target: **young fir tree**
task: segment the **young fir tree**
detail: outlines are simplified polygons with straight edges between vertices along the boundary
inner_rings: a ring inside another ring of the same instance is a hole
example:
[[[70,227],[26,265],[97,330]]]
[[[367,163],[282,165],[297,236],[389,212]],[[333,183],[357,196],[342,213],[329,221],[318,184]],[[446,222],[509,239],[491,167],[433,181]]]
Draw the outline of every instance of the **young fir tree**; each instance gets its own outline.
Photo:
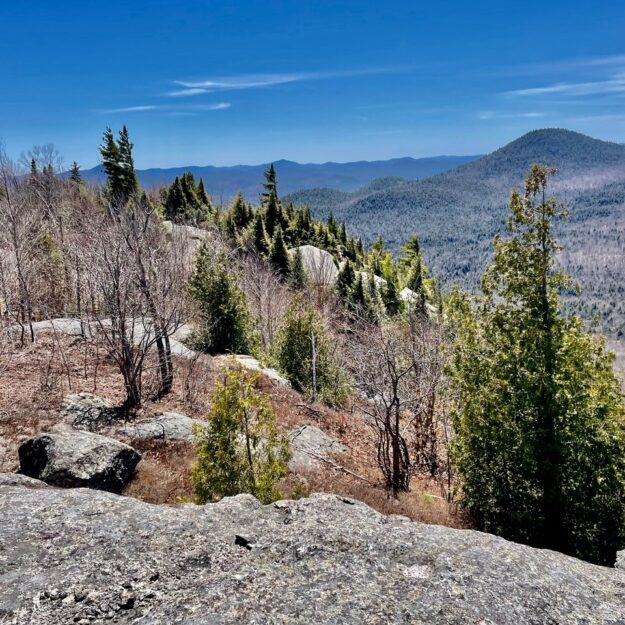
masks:
[[[281,214],[281,209],[277,197],[272,190],[264,205],[264,217],[265,227],[267,234],[270,238],[273,237],[276,227],[281,225],[282,221]]]
[[[333,406],[340,406],[346,401],[349,391],[345,374],[336,361],[328,338],[321,319],[314,309],[304,304],[301,298],[295,298],[284,318],[275,349],[277,362],[279,367],[296,389],[304,393],[314,401],[319,400]]]
[[[301,289],[306,285],[307,279],[306,272],[304,266],[301,249],[298,246],[293,252],[290,257],[289,284],[295,289]]]
[[[290,263],[288,251],[283,238],[281,227],[278,225],[274,233],[271,244],[269,254],[269,261],[274,270],[280,275],[284,277],[288,276]]]
[[[280,434],[276,426],[276,419],[266,395],[259,393],[255,387],[257,376],[238,367],[227,370],[223,383],[217,383],[207,426],[196,426],[195,433],[197,441],[197,460],[192,469],[192,475],[197,502],[204,503],[243,493],[252,494],[266,505],[281,497],[276,481],[287,474],[291,453],[287,437]]]
[[[261,256],[267,256],[269,253],[269,245],[267,233],[265,227],[262,211],[257,209],[253,224],[253,237],[252,235],[253,243],[255,248]]]
[[[206,190],[203,178],[201,178],[197,188],[197,192],[198,198],[200,202],[205,208],[208,213],[212,213],[212,203],[211,199]]]
[[[612,369],[613,356],[605,350],[605,341],[589,336],[579,318],[562,313],[558,292],[569,284],[569,280],[554,268],[558,245],[553,234],[553,221],[565,214],[561,206],[545,195],[550,169],[535,164],[526,180],[524,194],[513,191],[510,203],[509,238],[496,237],[494,259],[483,278],[484,297],[473,308],[465,297],[453,296],[448,311],[458,331],[449,372],[460,393],[461,410],[455,419],[456,438],[453,456],[462,479],[462,498],[478,527],[513,540],[561,551],[602,564],[613,564],[616,550],[625,546],[625,412],[621,387]]]
[[[352,265],[349,259],[347,259],[339,271],[335,285],[335,289],[338,296],[343,302],[347,302],[350,293],[356,279],[356,275]]]
[[[76,161],[73,161],[70,170],[70,178],[71,182],[78,186],[82,184],[83,182],[82,176],[80,171],[80,167]]]
[[[229,227],[233,236],[241,233],[249,224],[252,218],[251,213],[241,193],[238,193],[233,201],[229,211],[228,219]]]
[[[353,285],[349,292],[347,301],[348,307],[351,311],[365,318],[370,318],[369,302],[366,295],[362,272],[355,275],[355,277]]]
[[[212,354],[225,353],[249,353],[252,343],[250,313],[246,299],[238,284],[237,277],[224,255],[215,256],[205,243],[197,252],[195,269],[189,283],[189,292],[198,310],[200,319],[194,338],[194,342],[198,349]]]
[[[386,285],[382,290],[381,295],[386,313],[389,317],[394,317],[402,311],[403,307],[403,303],[400,296],[397,280],[396,271],[388,274],[386,279],[387,281]]]

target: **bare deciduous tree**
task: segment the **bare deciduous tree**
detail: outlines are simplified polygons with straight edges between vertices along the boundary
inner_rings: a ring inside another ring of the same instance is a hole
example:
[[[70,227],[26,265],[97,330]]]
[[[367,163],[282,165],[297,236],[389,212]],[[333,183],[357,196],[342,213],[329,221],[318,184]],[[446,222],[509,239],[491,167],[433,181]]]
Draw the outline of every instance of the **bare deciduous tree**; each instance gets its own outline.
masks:
[[[369,422],[376,436],[377,461],[387,486],[396,498],[399,492],[408,490],[413,474],[422,473],[438,478],[446,460],[446,455],[441,453],[441,446],[446,440],[439,438],[440,425],[438,420],[440,399],[444,381],[441,349],[442,329],[426,319],[414,317],[408,321],[378,326],[359,321],[354,328],[354,340],[350,341],[351,369],[357,387],[364,397],[358,406]]]

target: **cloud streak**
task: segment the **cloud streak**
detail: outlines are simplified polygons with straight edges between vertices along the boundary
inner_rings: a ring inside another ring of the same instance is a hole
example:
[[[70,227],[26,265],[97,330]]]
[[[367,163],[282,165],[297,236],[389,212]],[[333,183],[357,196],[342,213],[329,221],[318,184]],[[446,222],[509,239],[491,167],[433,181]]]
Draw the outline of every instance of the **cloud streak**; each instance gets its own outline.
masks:
[[[504,113],[492,111],[483,111],[477,114],[478,119],[486,121],[492,120],[515,119],[531,119],[543,117],[547,114],[543,112],[534,112]]]
[[[140,105],[138,106],[132,106],[119,108],[107,109],[98,109],[97,112],[107,114],[127,113],[132,112],[142,112],[156,110],[162,107],[155,105]]]
[[[220,91],[256,89],[297,82],[328,79],[343,78],[392,73],[411,70],[414,66],[395,66],[357,70],[329,72],[305,72],[243,75],[217,78],[197,81],[187,80],[175,80],[174,84],[183,88],[170,91],[167,95],[171,97],[187,97]]]
[[[582,82],[564,82],[556,83],[544,86],[519,89],[507,92],[508,95],[524,97],[529,96],[540,96],[556,94],[574,96],[604,95],[625,93],[625,73],[619,73],[607,80]]]

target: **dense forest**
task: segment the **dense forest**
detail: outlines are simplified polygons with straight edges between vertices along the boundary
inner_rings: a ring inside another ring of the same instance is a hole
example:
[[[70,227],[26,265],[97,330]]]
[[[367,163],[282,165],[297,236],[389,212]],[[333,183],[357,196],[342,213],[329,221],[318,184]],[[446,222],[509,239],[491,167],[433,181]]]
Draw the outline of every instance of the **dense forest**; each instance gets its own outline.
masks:
[[[36,147],[16,165],[0,152],[0,252],[1,354],[22,355],[38,340],[35,325],[40,320],[59,318],[78,320],[83,351],[103,352],[123,381],[124,394],[110,419],[133,420],[145,400],[169,396],[182,367],[171,345],[184,326],[186,347],[199,355],[251,355],[283,376],[313,415],[323,407],[343,411],[343,431],[364,423],[370,435],[380,482],[394,501],[423,478],[438,486],[441,500],[464,511],[474,527],[515,540],[611,565],[625,542],[625,403],[605,341],[591,335],[563,303],[575,290],[571,279],[558,265],[566,207],[550,195],[555,169],[533,163],[520,190],[513,189],[507,209],[484,219],[463,212],[464,233],[488,230],[495,238],[482,270],[481,293],[471,295],[455,289],[445,295],[438,275],[425,267],[419,230],[431,247],[437,226],[447,238],[453,229],[452,210],[423,215],[417,225],[405,214],[395,225],[394,254],[379,235],[368,244],[350,234],[352,209],[317,220],[309,208],[281,199],[275,167],[266,168],[259,204],[253,207],[239,193],[227,208],[213,201],[203,181],[187,171],[159,189],[145,190],[139,184],[129,132],[124,126],[117,135],[107,128],[100,149],[106,185],[90,187],[75,162],[68,177],[62,175],[57,152],[51,147]],[[196,458],[191,477],[197,504],[246,491],[266,503],[281,498],[280,480],[286,476],[291,450],[266,394],[261,392],[258,372],[250,374],[234,361],[215,385],[205,426],[195,426]],[[481,180],[472,201],[484,200],[509,182],[503,169],[494,183]],[[486,162],[445,174],[461,195],[463,179],[475,177],[472,167],[493,171]],[[448,248],[439,258],[470,268],[470,258]],[[186,368],[186,387],[201,385],[198,370]],[[564,197],[571,184],[566,178],[553,188]],[[474,243],[486,259],[487,249],[481,239]],[[441,192],[433,178],[422,187]],[[58,340],[51,355],[64,353]],[[620,146],[607,150],[617,160]],[[375,183],[377,189],[395,181]]]

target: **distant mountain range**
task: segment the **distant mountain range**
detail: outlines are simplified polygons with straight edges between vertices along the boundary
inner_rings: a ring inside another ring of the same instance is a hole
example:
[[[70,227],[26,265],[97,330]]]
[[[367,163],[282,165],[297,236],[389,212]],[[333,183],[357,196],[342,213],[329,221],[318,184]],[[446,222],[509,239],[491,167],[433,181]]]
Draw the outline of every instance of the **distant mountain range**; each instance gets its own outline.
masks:
[[[367,185],[375,179],[393,177],[395,182],[401,179],[414,180],[425,178],[475,160],[479,156],[439,156],[417,159],[408,157],[376,161],[363,161],[344,163],[302,164],[286,160],[275,161],[279,190],[282,195],[298,190],[316,187],[329,187],[345,192],[350,192]],[[152,188],[171,183],[176,177],[188,171],[192,172],[196,179],[203,178],[206,188],[217,203],[226,203],[240,190],[249,201],[256,202],[262,189],[263,173],[269,164],[260,165],[240,165],[227,167],[199,166],[138,170],[139,181],[144,188]],[[92,183],[103,182],[106,177],[100,165],[91,169],[82,171],[83,178]]]
[[[533,162],[545,163],[559,170],[549,191],[568,204],[571,217],[557,227],[565,250],[561,257],[562,264],[583,287],[583,297],[573,305],[587,320],[599,314],[604,331],[614,336],[625,333],[625,156],[625,145],[598,140],[564,129],[545,129],[531,132],[490,154],[429,178],[413,181],[385,180],[353,192],[323,188],[298,191],[284,198],[299,204],[308,204],[318,216],[332,210],[337,218],[346,221],[351,231],[362,236],[369,242],[379,235],[396,251],[413,232],[420,235],[426,258],[434,274],[448,285],[455,283],[474,289],[491,253],[491,241],[495,234],[504,232],[508,213],[507,204],[512,186],[522,186],[525,174]]]

